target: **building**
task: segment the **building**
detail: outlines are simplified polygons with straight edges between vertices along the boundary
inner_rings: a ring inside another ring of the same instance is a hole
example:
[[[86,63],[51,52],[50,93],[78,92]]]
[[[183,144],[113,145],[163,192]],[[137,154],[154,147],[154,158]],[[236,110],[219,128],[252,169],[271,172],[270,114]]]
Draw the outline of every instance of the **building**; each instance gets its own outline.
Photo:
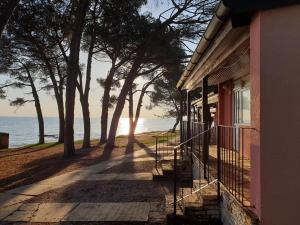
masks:
[[[210,172],[211,177],[215,175],[223,189],[230,193],[230,198],[234,198],[241,211],[253,218],[257,217],[260,225],[285,225],[300,224],[299,214],[300,210],[300,100],[300,5],[298,0],[245,0],[224,0],[219,5],[203,37],[199,43],[177,86],[181,90],[183,98],[182,107],[182,114],[187,113],[181,123],[181,142],[188,141],[189,149],[200,148],[199,160],[203,163],[204,177],[210,181],[207,177],[210,169],[208,164],[214,154],[217,161],[217,173]],[[238,216],[231,211],[232,222],[223,221],[224,224],[239,224]],[[192,92],[201,92],[202,97],[198,99],[191,99]],[[257,220],[248,220],[249,224],[257,223]],[[217,150],[212,149],[209,145],[216,145]]]

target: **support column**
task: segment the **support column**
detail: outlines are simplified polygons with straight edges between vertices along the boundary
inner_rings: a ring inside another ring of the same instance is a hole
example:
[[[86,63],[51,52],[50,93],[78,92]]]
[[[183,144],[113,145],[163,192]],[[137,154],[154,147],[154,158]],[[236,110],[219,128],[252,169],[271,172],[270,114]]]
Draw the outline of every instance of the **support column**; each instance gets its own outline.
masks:
[[[300,5],[294,5],[260,12],[255,15],[250,24],[250,69],[251,91],[251,120],[253,129],[251,133],[251,196],[254,209],[260,218],[262,225],[271,225],[294,224],[299,221],[300,183],[300,177],[299,173],[300,169],[300,131],[300,106],[299,102],[300,96],[299,90],[300,78],[299,73],[300,69],[300,65],[299,61],[300,57],[300,32],[299,28],[300,20]]]
[[[209,129],[209,116],[210,110],[209,112],[208,97],[208,77],[204,77],[202,81],[202,121],[204,124],[204,131],[206,131]],[[204,174],[205,178],[208,178],[208,171],[207,167],[209,156],[209,134],[210,133],[206,132],[203,135],[203,152],[204,170]]]
[[[196,122],[196,108],[193,104],[193,122]]]
[[[180,91],[180,143],[184,142],[183,141],[183,124],[184,108],[184,102],[183,104],[184,98],[184,91]]]
[[[191,137],[191,92],[189,91],[187,91],[187,139],[190,139]]]
[[[201,118],[200,107],[197,107],[197,121],[200,122],[201,122]]]

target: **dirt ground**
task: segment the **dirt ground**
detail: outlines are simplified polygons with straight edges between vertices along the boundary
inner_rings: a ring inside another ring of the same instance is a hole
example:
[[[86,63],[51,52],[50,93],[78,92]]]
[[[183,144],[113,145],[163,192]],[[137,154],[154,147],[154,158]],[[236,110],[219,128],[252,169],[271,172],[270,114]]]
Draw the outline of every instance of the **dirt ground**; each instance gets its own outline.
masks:
[[[97,141],[92,142],[92,147],[88,149],[80,149],[81,143],[79,142],[76,143],[76,155],[73,157],[68,159],[63,157],[63,144],[52,143],[41,145],[33,145],[16,149],[0,150],[0,191],[8,190],[23,185],[29,184],[54,176],[74,170],[82,167],[91,165],[118,156],[130,153],[136,150],[154,145],[155,141],[154,136],[162,132],[150,132],[136,135],[135,142],[132,148],[126,148],[128,143],[127,136],[118,136],[116,142],[116,146],[113,151],[104,153],[103,146],[97,146]]]

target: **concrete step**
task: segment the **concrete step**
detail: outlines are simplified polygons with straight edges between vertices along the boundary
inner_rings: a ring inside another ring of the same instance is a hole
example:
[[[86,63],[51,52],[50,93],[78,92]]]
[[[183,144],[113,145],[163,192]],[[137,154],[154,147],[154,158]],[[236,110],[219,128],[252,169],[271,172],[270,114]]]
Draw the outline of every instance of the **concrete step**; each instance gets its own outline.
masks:
[[[168,216],[167,214],[167,224],[171,225],[222,225],[222,223],[220,219],[217,219],[211,218],[207,220],[205,219],[199,220],[198,218],[188,217],[184,215],[177,215],[174,219],[174,215],[173,214],[169,214]]]
[[[167,176],[173,177],[174,176],[174,172],[173,163],[170,159],[170,161],[163,161],[161,165],[162,165],[162,170],[164,175]]]
[[[163,179],[164,178],[163,173],[161,166],[157,166],[157,168],[155,167],[153,168],[152,173],[153,181],[158,181]]]
[[[222,224],[220,218],[220,211],[219,202],[216,195],[206,194],[199,196],[200,199],[197,197],[187,199],[185,203],[184,214],[185,217],[192,221],[197,221],[193,223],[195,224],[200,224],[217,225]]]
[[[166,166],[164,171],[163,166],[164,163],[160,162],[159,162],[157,166],[153,168],[152,173],[153,181],[158,181],[173,180],[174,174],[170,171],[166,170]]]

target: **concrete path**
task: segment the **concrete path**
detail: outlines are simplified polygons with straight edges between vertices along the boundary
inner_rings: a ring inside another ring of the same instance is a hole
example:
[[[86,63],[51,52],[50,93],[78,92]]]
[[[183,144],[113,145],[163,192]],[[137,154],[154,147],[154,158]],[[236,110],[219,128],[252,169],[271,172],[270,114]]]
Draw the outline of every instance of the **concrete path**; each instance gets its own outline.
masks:
[[[110,160],[74,171],[70,172],[44,180],[34,184],[24,186],[0,193],[0,221],[13,221],[36,222],[49,222],[72,221],[148,221],[151,203],[147,202],[130,202],[82,203],[78,202],[70,203],[22,203],[25,201],[49,191],[69,185],[79,181],[93,181],[128,180],[152,180],[152,173],[100,173],[115,166],[129,162],[136,162],[153,161],[154,157],[149,157],[144,148],[133,153],[122,156],[116,157]]]

